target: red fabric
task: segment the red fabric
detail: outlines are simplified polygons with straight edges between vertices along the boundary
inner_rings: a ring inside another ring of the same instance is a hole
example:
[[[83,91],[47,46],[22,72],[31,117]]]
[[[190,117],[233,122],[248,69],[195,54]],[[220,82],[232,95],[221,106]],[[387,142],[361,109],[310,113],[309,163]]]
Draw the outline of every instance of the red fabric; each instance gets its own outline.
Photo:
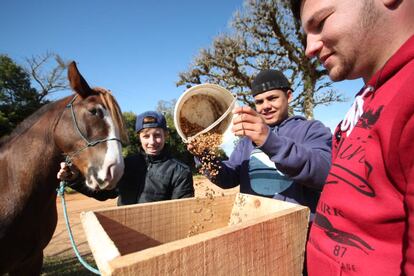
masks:
[[[374,92],[366,95],[364,99],[364,113],[348,138],[344,133],[335,133],[333,140],[333,159],[332,166],[319,202],[315,219],[310,234],[307,250],[309,275],[414,275],[414,63],[414,37],[413,35],[372,79],[368,84],[376,88]]]

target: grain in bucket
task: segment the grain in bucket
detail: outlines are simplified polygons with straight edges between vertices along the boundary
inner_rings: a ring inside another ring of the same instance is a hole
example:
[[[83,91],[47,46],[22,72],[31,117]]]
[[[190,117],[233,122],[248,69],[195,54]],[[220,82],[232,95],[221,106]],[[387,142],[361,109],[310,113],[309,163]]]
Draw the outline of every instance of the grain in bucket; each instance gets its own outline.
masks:
[[[208,171],[209,176],[213,178],[218,174],[221,167],[219,160],[220,153],[219,148],[221,148],[225,151],[226,143],[233,141],[234,136],[230,131],[233,117],[232,110],[237,102],[234,96],[227,90],[220,86],[212,84],[201,84],[188,89],[179,99],[175,107],[174,118],[174,122],[178,133],[185,143],[191,143],[192,147],[191,152],[197,157],[201,164],[198,171],[202,174]]]
[[[191,138],[212,131],[223,134],[230,128],[233,116],[231,112],[237,101],[230,91],[218,85],[212,84],[201,84],[192,87],[185,91],[180,97],[175,105],[174,116],[174,123],[177,131],[182,140],[187,143]]]

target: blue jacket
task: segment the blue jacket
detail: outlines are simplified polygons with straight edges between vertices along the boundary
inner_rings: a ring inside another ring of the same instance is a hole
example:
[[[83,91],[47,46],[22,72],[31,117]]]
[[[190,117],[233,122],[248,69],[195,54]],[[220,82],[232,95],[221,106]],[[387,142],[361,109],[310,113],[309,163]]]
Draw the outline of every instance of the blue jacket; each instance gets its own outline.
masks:
[[[319,196],[331,165],[331,151],[332,135],[329,129],[320,122],[315,120],[307,120],[299,115],[288,118],[280,124],[272,128],[264,144],[260,147],[256,147],[248,137],[241,138],[233,152],[228,160],[221,162],[221,167],[217,176],[210,180],[217,185],[223,188],[231,188],[240,184],[240,192],[244,193],[269,197],[292,202],[308,206],[314,214]],[[263,157],[270,159],[266,163],[273,163],[273,168],[260,165],[267,161],[259,161]]]

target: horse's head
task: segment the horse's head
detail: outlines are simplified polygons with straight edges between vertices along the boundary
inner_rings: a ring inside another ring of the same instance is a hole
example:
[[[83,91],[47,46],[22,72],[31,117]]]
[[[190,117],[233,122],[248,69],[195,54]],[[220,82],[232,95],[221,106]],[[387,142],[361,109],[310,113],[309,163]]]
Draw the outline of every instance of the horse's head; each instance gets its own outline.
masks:
[[[55,140],[60,149],[68,156],[70,160],[81,172],[85,177],[87,186],[94,190],[99,189],[112,189],[122,176],[124,168],[124,163],[122,155],[122,147],[121,142],[126,143],[128,139],[126,134],[126,130],[120,109],[110,92],[100,88],[91,89],[76,67],[76,63],[72,62],[68,68],[68,76],[71,87],[76,94],[72,97],[55,128]]]

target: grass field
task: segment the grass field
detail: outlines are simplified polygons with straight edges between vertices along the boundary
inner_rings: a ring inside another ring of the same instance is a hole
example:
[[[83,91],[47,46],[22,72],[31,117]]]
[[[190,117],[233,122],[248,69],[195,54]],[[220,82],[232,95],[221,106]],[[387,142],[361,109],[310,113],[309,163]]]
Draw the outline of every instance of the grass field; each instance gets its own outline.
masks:
[[[74,276],[84,276],[97,275],[91,272],[90,272],[80,263],[76,257],[61,258],[49,257],[45,257],[42,271],[41,275],[45,275]],[[87,256],[83,258],[87,263],[96,268],[96,264],[94,262],[92,255]]]

